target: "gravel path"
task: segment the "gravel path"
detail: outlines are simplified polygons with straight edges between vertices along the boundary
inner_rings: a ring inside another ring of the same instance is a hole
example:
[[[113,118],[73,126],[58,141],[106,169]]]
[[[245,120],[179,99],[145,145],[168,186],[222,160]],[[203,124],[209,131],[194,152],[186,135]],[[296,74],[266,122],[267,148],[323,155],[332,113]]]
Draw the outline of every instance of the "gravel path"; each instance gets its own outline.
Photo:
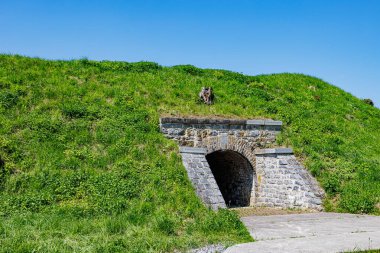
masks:
[[[225,247],[223,245],[219,244],[213,244],[215,245],[210,245],[200,248],[189,251],[189,253],[223,253],[225,251]]]

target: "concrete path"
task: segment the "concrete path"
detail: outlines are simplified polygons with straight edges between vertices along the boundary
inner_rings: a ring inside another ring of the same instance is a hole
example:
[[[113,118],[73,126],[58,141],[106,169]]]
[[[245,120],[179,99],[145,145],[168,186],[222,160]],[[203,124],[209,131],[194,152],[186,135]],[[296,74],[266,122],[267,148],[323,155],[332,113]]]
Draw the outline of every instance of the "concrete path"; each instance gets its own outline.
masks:
[[[275,215],[273,216],[251,216],[242,218],[243,222],[256,242],[238,245],[228,248],[224,253],[237,253],[254,252],[267,253],[280,252],[284,253],[289,252],[322,252],[327,253],[344,252],[357,250],[380,249],[380,217],[376,216],[345,214],[329,213],[309,213],[307,214]]]

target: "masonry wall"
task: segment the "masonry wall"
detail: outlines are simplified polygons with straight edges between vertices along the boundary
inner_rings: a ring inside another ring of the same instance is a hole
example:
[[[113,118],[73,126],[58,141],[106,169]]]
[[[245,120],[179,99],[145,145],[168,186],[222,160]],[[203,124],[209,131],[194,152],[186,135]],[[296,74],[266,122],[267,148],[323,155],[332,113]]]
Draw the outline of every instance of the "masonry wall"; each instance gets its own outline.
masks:
[[[256,148],[262,148],[274,143],[276,139],[276,135],[280,132],[281,128],[282,122],[269,120],[241,120],[219,119],[197,119],[175,118],[160,118],[160,125],[161,131],[167,138],[175,140],[181,146],[206,148],[208,153],[218,150],[231,148],[232,147],[241,151],[248,148],[252,151]]]
[[[183,163],[187,171],[189,177],[195,189],[197,194],[202,200],[202,201],[215,210],[219,208],[226,208],[225,202],[216,182],[205,156],[207,150],[199,148],[193,148],[181,147],[180,150],[182,158]]]
[[[256,155],[256,171],[258,179],[256,206],[276,207],[287,208],[307,208],[321,210],[322,206],[321,198],[323,197],[323,192],[319,187],[317,182],[295,157],[289,149],[287,153],[278,152],[268,149],[270,150],[260,150]]]

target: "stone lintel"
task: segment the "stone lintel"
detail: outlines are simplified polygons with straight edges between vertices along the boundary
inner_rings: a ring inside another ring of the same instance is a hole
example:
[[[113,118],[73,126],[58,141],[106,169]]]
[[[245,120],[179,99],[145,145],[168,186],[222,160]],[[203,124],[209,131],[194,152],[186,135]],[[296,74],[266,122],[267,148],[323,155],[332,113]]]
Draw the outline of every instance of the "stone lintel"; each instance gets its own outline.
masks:
[[[180,128],[188,125],[193,126],[201,126],[207,125],[211,126],[215,125],[224,125],[233,128],[239,128],[242,126],[243,130],[247,126],[275,126],[282,127],[282,121],[267,120],[257,119],[248,120],[238,119],[223,119],[201,118],[177,118],[165,117],[160,119],[160,126],[165,127],[171,127],[175,126]]]
[[[265,120],[247,120],[246,123],[248,125],[258,125],[262,126],[265,125]]]
[[[180,153],[184,153],[197,154],[206,154],[207,152],[208,151],[204,148],[200,148],[192,147],[181,146],[179,149]]]
[[[265,126],[282,126],[282,121],[278,121],[266,120],[264,123]]]
[[[256,150],[255,153],[257,155],[275,154],[293,154],[293,150],[290,148],[273,148],[271,149],[264,149]]]
[[[160,118],[160,124],[187,124],[192,124],[190,125],[197,124],[212,124],[210,125],[217,124],[238,125],[242,125],[246,123],[246,120],[234,119],[222,119],[202,118],[181,118],[163,117],[165,118]]]

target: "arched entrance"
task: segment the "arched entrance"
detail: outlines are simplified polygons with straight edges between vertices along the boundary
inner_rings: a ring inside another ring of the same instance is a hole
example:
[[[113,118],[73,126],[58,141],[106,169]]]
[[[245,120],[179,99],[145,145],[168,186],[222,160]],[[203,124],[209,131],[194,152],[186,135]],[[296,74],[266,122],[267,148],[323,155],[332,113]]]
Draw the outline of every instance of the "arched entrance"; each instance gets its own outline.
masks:
[[[254,169],[248,160],[244,156],[237,152],[229,150],[224,150],[222,151],[216,151],[207,155],[206,158],[227,206],[230,207],[239,207],[250,206],[251,197],[253,186]]]

